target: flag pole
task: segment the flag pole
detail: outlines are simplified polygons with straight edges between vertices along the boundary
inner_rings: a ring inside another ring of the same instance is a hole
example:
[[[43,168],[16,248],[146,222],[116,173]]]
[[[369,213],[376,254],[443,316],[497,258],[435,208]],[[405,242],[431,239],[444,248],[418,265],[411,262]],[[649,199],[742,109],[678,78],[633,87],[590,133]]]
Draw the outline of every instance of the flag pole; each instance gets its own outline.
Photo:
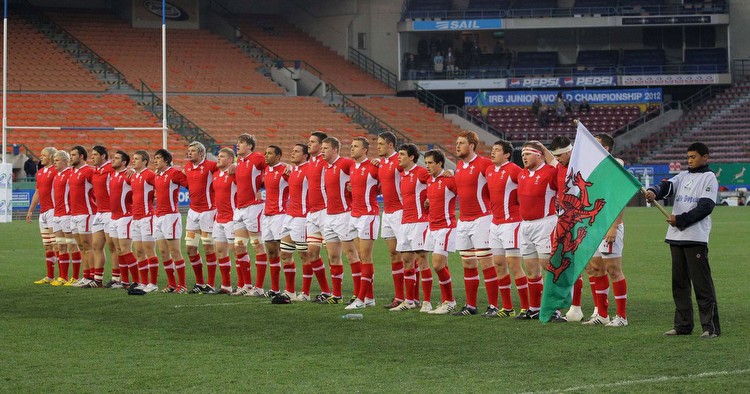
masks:
[[[670,215],[665,209],[658,201],[654,200],[650,202],[653,204],[654,204],[665,217],[669,219]],[[641,189],[641,190],[645,197],[645,195],[647,191],[645,187]]]

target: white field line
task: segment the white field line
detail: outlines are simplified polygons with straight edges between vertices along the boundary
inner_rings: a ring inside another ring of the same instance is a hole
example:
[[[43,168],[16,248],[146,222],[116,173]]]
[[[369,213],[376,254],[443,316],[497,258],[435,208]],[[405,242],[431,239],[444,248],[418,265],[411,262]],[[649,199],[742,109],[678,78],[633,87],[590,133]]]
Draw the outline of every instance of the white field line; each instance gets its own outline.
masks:
[[[177,308],[184,308],[205,307],[222,306],[243,305],[249,305],[249,303],[233,302],[226,302],[224,303],[220,303],[198,304],[175,305],[172,307]]]
[[[635,385],[655,383],[665,382],[679,380],[681,381],[724,376],[737,375],[750,373],[750,369],[740,369],[738,370],[718,371],[684,375],[672,376],[662,376],[644,379],[619,381],[619,382],[597,384],[585,385],[554,390],[531,392],[532,393],[552,393],[576,391],[589,391],[597,389],[608,389]]]

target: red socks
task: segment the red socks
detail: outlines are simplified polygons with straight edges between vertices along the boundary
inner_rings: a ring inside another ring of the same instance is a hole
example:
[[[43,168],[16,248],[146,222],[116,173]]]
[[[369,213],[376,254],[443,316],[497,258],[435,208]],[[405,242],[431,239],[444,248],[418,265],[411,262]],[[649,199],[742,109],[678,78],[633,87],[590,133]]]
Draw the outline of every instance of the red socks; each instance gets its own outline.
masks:
[[[206,262],[208,277],[208,283],[211,287],[215,287],[215,280],[217,268],[217,258],[215,252],[210,254],[206,254]]]
[[[271,259],[270,260],[271,291],[278,292],[280,291],[280,279],[281,265],[279,256]]]
[[[506,310],[513,310],[513,303],[511,295],[511,278],[510,274],[498,279],[498,288],[502,304],[502,308]]]
[[[168,286],[174,288],[178,287],[177,286],[177,285],[175,277],[175,268],[174,264],[172,260],[165,260],[167,261],[163,261],[163,264],[168,281]]]
[[[333,293],[331,294],[335,297],[342,297],[342,288],[343,274],[344,268],[343,270],[343,265],[330,265],[331,274],[331,278]]]
[[[484,281],[488,298],[488,304],[493,306],[497,308],[499,304],[498,303],[498,294],[499,290],[497,282],[497,272],[494,266],[488,267],[490,268],[483,269]]]
[[[256,266],[256,282],[255,286],[258,288],[263,289],[265,280],[267,265],[267,256],[264,252],[264,254],[257,254],[256,257],[255,268]]]
[[[358,294],[358,298],[363,301],[367,298],[372,298],[372,290],[373,292],[372,284],[374,273],[374,265],[370,262],[361,262],[361,274],[360,291]]]
[[[403,277],[405,288],[405,301],[414,301],[415,296],[414,294],[416,278],[415,271],[414,269],[405,269],[403,272]]]
[[[521,305],[521,309],[528,310],[529,308],[529,298],[528,279],[526,276],[522,276],[522,277],[515,279],[515,283],[519,296],[519,300]]]
[[[437,272],[441,293],[442,302],[450,301],[454,301],[454,297],[452,291],[451,276],[447,266],[437,271]]]
[[[572,300],[571,305],[574,306],[581,306],[581,301],[583,281],[581,276],[580,275],[574,284],[573,289]]]
[[[221,275],[221,286],[226,288],[231,287],[231,260],[229,256],[225,256],[218,260],[218,267],[220,271]]]
[[[405,274],[403,261],[400,261],[391,263],[393,280],[395,293],[394,298],[398,300],[404,300],[405,295],[404,292],[404,287],[405,283],[404,280]]]
[[[310,291],[313,275],[313,271],[312,264],[307,264],[303,263],[302,268],[302,293],[309,296],[310,295]]]
[[[359,297],[360,293],[361,280],[362,274],[362,263],[359,261],[350,263],[352,273],[353,289],[353,294]],[[362,297],[361,300],[365,300]]]
[[[321,289],[321,292],[330,294],[331,292],[326,275],[326,269],[324,264],[321,258],[316,259],[311,265],[314,275],[315,275]]]
[[[205,284],[205,281],[203,273],[203,265],[202,260],[200,254],[197,254],[193,256],[189,256],[189,260],[195,275],[196,280],[196,284],[201,286]]]
[[[56,256],[54,251],[46,251],[45,253],[46,273],[46,277],[50,279],[54,279],[54,271]]]
[[[292,262],[283,265],[284,274],[285,278],[285,290],[290,293],[296,293],[296,285],[295,281],[296,271],[296,265],[292,259]],[[309,284],[308,286],[308,293],[309,291]],[[311,279],[312,274],[309,278]]]
[[[69,277],[68,276],[70,260],[70,253],[63,253],[58,255],[58,264],[59,276],[67,281]]]
[[[175,272],[176,270],[178,281],[178,286],[181,287],[186,287],[185,265],[185,261],[184,260],[180,260],[175,262],[174,261]]]
[[[423,302],[431,302],[431,296],[433,281],[432,269],[426,268],[428,269],[421,270],[421,282],[423,294]]]
[[[627,293],[627,286],[626,279],[623,278],[622,280],[612,283],[612,285],[616,303],[617,315],[625,319],[626,319]]]
[[[528,278],[529,302],[529,309],[534,310],[538,310],[540,309],[542,293],[543,289],[543,278],[544,277],[540,276],[535,278]]]
[[[464,279],[466,291],[466,302],[467,306],[471,307],[476,308],[477,302],[477,294],[479,283],[479,274],[477,268],[464,268]]]
[[[596,282],[596,298],[597,302],[596,305],[598,308],[598,314],[604,318],[608,317],[608,307],[609,279],[606,274],[601,276],[594,278]]]
[[[76,251],[71,254],[71,258],[70,258],[73,270],[72,275],[73,279],[78,279],[80,274],[82,256],[80,251]]]

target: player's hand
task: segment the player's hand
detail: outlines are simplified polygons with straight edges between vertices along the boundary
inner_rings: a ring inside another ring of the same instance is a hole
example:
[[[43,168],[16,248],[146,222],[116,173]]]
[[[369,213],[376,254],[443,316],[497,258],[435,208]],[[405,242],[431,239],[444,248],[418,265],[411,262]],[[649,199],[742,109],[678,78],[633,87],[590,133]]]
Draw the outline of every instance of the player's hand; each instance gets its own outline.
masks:
[[[136,172],[132,167],[131,169],[130,167],[125,170],[125,174],[126,178],[130,178],[137,173]]]
[[[32,213],[31,211],[28,211],[26,215],[26,223],[31,223]]]
[[[346,185],[346,189],[349,193],[350,192],[352,191],[352,187],[351,183],[347,183]]]
[[[617,228],[615,227],[614,229],[610,228],[607,232],[604,238],[604,240],[609,244],[611,244],[615,242],[617,232]]]
[[[454,174],[452,170],[444,170],[443,176],[447,178],[449,178],[453,177]]]
[[[381,159],[379,158],[375,158],[371,159],[371,164],[374,166],[378,167],[380,165]]]
[[[671,215],[665,220],[672,226],[676,226],[676,217],[675,215]]]
[[[293,166],[290,164],[286,164],[285,170],[283,174],[283,175],[290,176],[293,170]]]
[[[425,209],[429,209],[430,202],[429,204],[429,199],[426,199],[424,203],[424,205]]]
[[[263,197],[261,192],[259,191],[257,192],[256,193],[256,200],[261,201],[263,200]]]
[[[233,163],[227,168],[226,173],[230,175],[231,175],[235,174],[236,166],[237,166],[236,163]]]

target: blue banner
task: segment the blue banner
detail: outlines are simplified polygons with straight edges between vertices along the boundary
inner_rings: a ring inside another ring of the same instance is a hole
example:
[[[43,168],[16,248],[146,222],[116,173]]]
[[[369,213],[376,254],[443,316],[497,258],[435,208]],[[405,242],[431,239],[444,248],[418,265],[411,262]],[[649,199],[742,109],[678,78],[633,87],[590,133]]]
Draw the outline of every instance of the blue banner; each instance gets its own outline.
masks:
[[[413,21],[413,30],[418,31],[453,31],[474,30],[497,29],[501,29],[502,25],[502,19],[481,19],[477,20],[460,20],[438,21]]]
[[[640,89],[594,90],[570,90],[561,92],[567,100],[580,102],[585,98],[590,104],[629,105],[651,103],[660,103],[662,99],[662,88],[645,88]],[[530,106],[537,97],[545,104],[553,104],[559,91],[551,90],[544,91],[509,91],[475,92],[469,91],[465,92],[465,106]]]

